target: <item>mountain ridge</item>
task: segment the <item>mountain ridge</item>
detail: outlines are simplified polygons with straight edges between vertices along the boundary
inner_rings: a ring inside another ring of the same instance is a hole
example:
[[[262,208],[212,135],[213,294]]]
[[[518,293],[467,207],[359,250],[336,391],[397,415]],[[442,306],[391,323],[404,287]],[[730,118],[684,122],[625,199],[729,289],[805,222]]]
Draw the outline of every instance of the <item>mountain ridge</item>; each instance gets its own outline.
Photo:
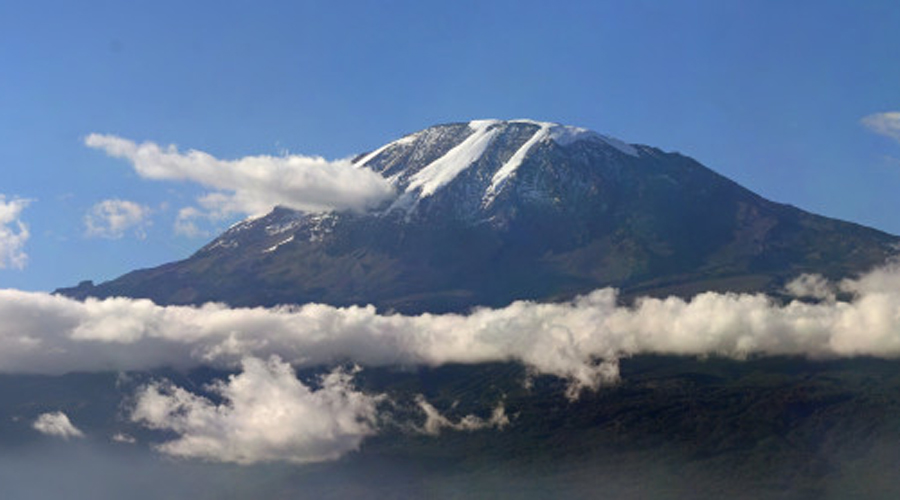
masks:
[[[406,313],[463,311],[476,306],[503,306],[514,300],[565,300],[604,286],[620,287],[625,295],[691,294],[706,290],[779,293],[786,281],[804,273],[819,273],[831,278],[848,277],[869,270],[897,252],[900,238],[852,223],[822,217],[767,200],[682,154],[630,144],[581,128],[530,120],[478,120],[434,126],[408,135],[355,158],[353,164],[379,173],[393,185],[398,195],[373,211],[308,214],[278,207],[265,216],[239,222],[185,260],[135,272],[96,286],[87,284],[57,291],[77,298],[121,295],[150,298],[161,304],[195,304],[214,300],[236,306],[268,306],[290,303],[322,302],[337,305],[366,304]]]

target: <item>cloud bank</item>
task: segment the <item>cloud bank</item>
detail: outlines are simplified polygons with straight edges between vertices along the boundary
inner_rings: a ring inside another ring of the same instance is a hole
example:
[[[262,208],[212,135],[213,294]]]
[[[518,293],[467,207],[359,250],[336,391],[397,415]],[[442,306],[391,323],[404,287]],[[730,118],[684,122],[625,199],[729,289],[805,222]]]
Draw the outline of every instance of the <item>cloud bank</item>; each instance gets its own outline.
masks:
[[[885,112],[872,114],[862,118],[861,123],[870,130],[876,133],[893,139],[900,142],[900,112]]]
[[[605,288],[564,303],[535,303],[521,300],[501,309],[477,309],[468,314],[420,315],[379,314],[373,306],[337,308],[319,303],[293,307],[232,309],[220,304],[160,307],[148,300],[117,298],[81,302],[45,293],[0,289],[0,368],[1,372],[62,374],[70,371],[142,370],[165,366],[186,367],[205,365],[237,368],[245,357],[267,358],[276,355],[296,368],[352,362],[364,366],[422,365],[435,366],[449,363],[520,362],[537,372],[569,379],[574,386],[592,388],[617,380],[619,358],[640,354],[717,355],[740,359],[752,355],[793,355],[821,358],[848,356],[900,357],[900,267],[894,265],[839,284],[821,284],[819,277],[811,281],[817,294],[827,285],[853,295],[852,300],[796,301],[781,305],[762,295],[703,293],[689,300],[644,298],[631,307],[617,306],[617,291]]]
[[[394,190],[388,181],[371,170],[354,166],[350,160],[329,161],[319,157],[295,155],[281,156],[249,156],[234,160],[222,160],[202,151],[192,150],[181,152],[173,145],[162,147],[152,142],[137,143],[114,135],[91,134],[84,139],[87,146],[104,151],[107,155],[129,161],[137,174],[146,179],[196,183],[212,191],[197,199],[199,207],[190,207],[179,214],[176,226],[185,235],[196,229],[192,222],[199,218],[222,219],[236,214],[253,215],[265,213],[278,205],[309,212],[337,210],[363,210],[375,206],[393,196]]]
[[[133,229],[136,237],[142,239],[146,237],[145,229],[150,222],[149,218],[152,212],[150,208],[131,201],[119,199],[108,199],[95,204],[84,217],[85,229],[85,235],[89,237],[98,237],[110,239],[118,239],[123,237],[126,231]]]
[[[84,437],[83,432],[74,426],[66,414],[59,411],[40,414],[33,424],[34,429],[46,435],[63,438],[67,440],[71,438],[79,438]]]
[[[30,200],[15,198],[7,200],[6,195],[0,194],[0,269],[4,269],[9,267],[23,269],[27,263],[28,257],[24,250],[24,246],[30,236],[28,226],[20,220],[21,212],[29,205]]]
[[[273,356],[267,362],[254,358],[245,358],[242,362],[242,373],[231,376],[227,382],[218,382],[209,388],[225,401],[219,405],[178,387],[156,383],[140,389],[131,419],[152,428],[171,430],[180,435],[177,439],[158,445],[158,450],[173,456],[243,464],[278,461],[305,463],[332,460],[358,448],[364,438],[375,433],[376,404],[380,398],[355,391],[351,384],[351,374],[336,369],[321,379],[321,387],[314,391],[299,381],[290,365]]]
[[[361,393],[352,386],[352,374],[338,370],[324,376],[316,388],[298,381],[293,368],[355,364],[362,366],[435,366],[452,363],[520,362],[533,372],[567,378],[571,395],[619,380],[618,359],[638,354],[713,355],[739,359],[756,355],[785,355],[821,358],[864,356],[900,359],[900,265],[893,264],[855,279],[832,283],[819,276],[802,276],[786,288],[804,299],[781,304],[764,295],[703,293],[689,300],[645,298],[628,307],[617,305],[617,291],[605,288],[564,303],[517,302],[500,309],[477,309],[467,314],[419,315],[379,314],[374,307],[335,307],[319,304],[292,307],[232,309],[219,304],[161,307],[148,300],[120,298],[80,301],[43,293],[0,289],[0,372],[58,374],[74,371],[143,370],[166,366],[188,368],[207,364],[241,371],[208,387],[216,401],[161,381],[146,386],[137,392],[131,418],[143,426],[175,432],[178,438],[158,445],[160,451],[173,456],[240,463],[283,461],[302,463],[334,459],[357,448],[365,438],[378,432],[377,404],[383,396]],[[509,423],[501,402],[488,419],[469,416],[453,422],[422,398],[415,401],[426,420],[416,431],[434,435],[443,429],[463,431],[503,427]],[[67,420],[55,413],[37,419],[48,433],[64,436]]]

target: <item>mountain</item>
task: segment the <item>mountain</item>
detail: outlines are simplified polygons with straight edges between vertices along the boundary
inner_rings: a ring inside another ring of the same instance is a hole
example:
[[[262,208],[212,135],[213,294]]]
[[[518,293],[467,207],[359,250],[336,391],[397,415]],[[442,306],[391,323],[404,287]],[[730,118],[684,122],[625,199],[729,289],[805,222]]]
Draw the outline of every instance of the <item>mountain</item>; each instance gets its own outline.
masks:
[[[432,126],[356,158],[355,164],[378,171],[395,186],[396,196],[373,211],[306,214],[283,208],[240,222],[185,260],[134,272],[96,286],[87,282],[60,292],[76,297],[125,295],[151,298],[159,304],[194,304],[212,300],[243,306],[316,301],[339,305],[368,303],[405,313],[463,311],[476,305],[499,306],[516,299],[560,300],[604,286],[617,286],[629,297],[715,290],[779,292],[790,278],[813,271],[834,279],[866,271],[897,252],[899,238],[869,228],[815,215],[764,199],[685,156],[620,141],[573,127],[517,119]],[[587,498],[898,498],[900,486],[894,477],[900,462],[900,363],[858,355],[831,360],[769,355],[763,351],[739,361],[718,356],[640,354],[620,359],[621,382],[569,399],[566,379],[540,373],[519,362],[363,367],[352,379],[359,391],[386,396],[380,431],[343,459],[323,464],[238,466],[170,461],[176,478],[215,474],[214,484],[239,485],[224,496],[272,497]],[[60,408],[89,436],[129,436],[137,444],[101,443],[118,454],[172,438],[167,431],[113,418],[148,380],[167,379],[219,402],[214,389],[235,373],[203,366],[190,372],[166,367],[150,373],[67,374],[59,377],[0,375],[0,445],[29,440],[29,413]],[[410,431],[410,425],[427,425],[420,401],[426,401],[455,428],[429,436]],[[466,419],[489,419],[500,401],[510,421],[501,429],[465,430]],[[299,380],[322,380],[332,367],[316,366],[297,371]],[[867,323],[890,320],[877,314],[858,319],[863,338]],[[265,484],[261,495],[247,485]]]
[[[337,305],[368,304],[405,313],[463,311],[476,305],[501,306],[517,299],[562,300],[605,286],[619,287],[625,296],[673,294],[690,295],[702,290],[761,291],[777,294],[787,281],[802,273],[819,273],[832,278],[854,275],[879,264],[896,252],[900,239],[877,230],[808,213],[794,207],[768,201],[688,157],[642,145],[629,144],[582,128],[525,120],[482,120],[436,126],[417,132],[354,159],[355,164],[381,173],[396,188],[396,197],[368,213],[340,212],[309,214],[278,207],[265,216],[240,222],[185,260],[134,272],[96,286],[89,282],[59,292],[78,298],[116,296],[147,297],[161,304],[192,304],[218,300],[236,306],[269,306],[285,303],[322,302]]]

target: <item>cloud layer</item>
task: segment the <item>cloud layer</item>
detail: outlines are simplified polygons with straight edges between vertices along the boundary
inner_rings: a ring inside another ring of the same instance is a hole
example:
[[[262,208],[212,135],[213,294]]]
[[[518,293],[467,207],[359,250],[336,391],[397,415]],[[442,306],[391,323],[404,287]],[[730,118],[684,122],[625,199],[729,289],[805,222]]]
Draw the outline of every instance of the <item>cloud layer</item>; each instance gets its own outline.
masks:
[[[218,304],[161,307],[149,301],[123,298],[80,301],[43,293],[0,289],[0,372],[59,374],[71,371],[142,370],[166,366],[189,368],[208,364],[242,371],[208,388],[220,403],[160,381],[140,389],[131,418],[142,425],[174,432],[179,438],[159,445],[159,451],[176,456],[242,463],[265,461],[309,462],[333,459],[357,448],[362,440],[378,431],[377,404],[381,396],[362,393],[352,387],[352,374],[338,370],[326,375],[314,389],[295,377],[294,367],[347,365],[374,366],[440,365],[449,363],[520,362],[534,372],[562,377],[570,382],[570,396],[618,379],[618,359],[636,354],[716,355],[739,359],[753,355],[791,355],[819,358],[846,356],[900,357],[900,265],[890,265],[855,279],[833,284],[818,276],[802,276],[786,288],[798,296],[819,298],[818,303],[800,299],[782,305],[763,295],[703,293],[689,300],[645,298],[628,307],[618,306],[616,290],[603,289],[565,303],[516,302],[501,309],[478,309],[468,314],[420,315],[379,314],[372,306],[339,308],[320,304],[293,307],[233,309]],[[508,422],[501,403],[487,419],[468,416],[454,423],[421,398],[416,401],[426,420],[418,431],[436,435],[442,429],[462,431],[504,427]],[[38,419],[47,433],[65,436],[67,419],[51,413]]]
[[[28,226],[20,220],[21,212],[30,204],[29,200],[14,198],[7,200],[5,195],[0,194],[0,270],[9,267],[20,269],[25,267],[28,257],[24,250],[24,246],[30,236]]]
[[[320,304],[293,307],[236,309],[217,304],[160,307],[148,300],[119,298],[81,302],[43,293],[0,289],[0,372],[57,374],[77,370],[141,370],[164,366],[191,367],[206,364],[236,368],[246,356],[265,358],[275,355],[296,367],[354,362],[363,366],[420,365],[518,361],[539,372],[566,378],[576,386],[591,388],[618,379],[617,360],[626,355],[645,354],[714,355],[742,358],[751,355],[797,355],[818,358],[865,355],[883,357],[900,357],[900,267],[890,266],[838,285],[842,291],[855,294],[851,301],[826,300],[815,304],[797,300],[781,306],[764,295],[702,293],[690,300],[644,298],[631,307],[618,307],[616,290],[603,289],[564,303],[517,302],[500,309],[479,309],[467,314],[405,316],[397,314],[382,315],[372,306],[339,308]],[[833,295],[824,290],[838,286],[807,277],[815,294]]]
[[[150,223],[149,218],[152,212],[150,208],[131,201],[119,199],[108,199],[95,204],[84,217],[85,233],[87,237],[99,237],[111,239],[119,239],[129,230],[134,230],[135,235],[142,240],[146,235],[146,226]]]
[[[266,213],[277,205],[310,212],[350,209],[361,210],[372,207],[393,196],[393,188],[387,180],[369,169],[356,167],[348,160],[328,161],[320,157],[293,155],[277,157],[271,156],[249,156],[234,160],[222,160],[202,151],[190,150],[182,153],[174,146],[163,147],[151,142],[137,143],[113,135],[91,134],[84,139],[87,146],[104,151],[107,155],[129,161],[140,176],[147,179],[196,183],[212,191],[198,199],[199,206],[180,213],[177,223],[184,233],[197,229],[192,224],[196,218],[222,218],[237,214],[252,215]]]

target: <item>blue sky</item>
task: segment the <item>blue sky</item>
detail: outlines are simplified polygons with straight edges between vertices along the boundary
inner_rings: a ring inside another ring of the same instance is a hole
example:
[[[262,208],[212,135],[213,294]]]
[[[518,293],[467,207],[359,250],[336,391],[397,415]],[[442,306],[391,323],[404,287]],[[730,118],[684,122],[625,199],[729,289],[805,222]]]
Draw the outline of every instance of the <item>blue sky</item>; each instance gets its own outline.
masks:
[[[176,232],[177,215],[211,190],[202,177],[150,179],[126,159],[109,154],[108,145],[89,147],[85,139],[92,135],[203,151],[222,161],[261,156],[320,155],[332,161],[373,149],[400,136],[439,123],[484,118],[531,118],[586,127],[624,140],[682,152],[768,198],[900,234],[900,114],[900,69],[900,7],[894,2],[763,1],[495,2],[356,1],[302,2],[154,2],[5,2],[0,5],[0,180],[0,288],[50,290],[86,279],[106,280],[133,269],[185,258],[243,213],[228,213],[217,219],[197,218],[194,233]],[[103,213],[120,215],[118,226],[111,226]]]

